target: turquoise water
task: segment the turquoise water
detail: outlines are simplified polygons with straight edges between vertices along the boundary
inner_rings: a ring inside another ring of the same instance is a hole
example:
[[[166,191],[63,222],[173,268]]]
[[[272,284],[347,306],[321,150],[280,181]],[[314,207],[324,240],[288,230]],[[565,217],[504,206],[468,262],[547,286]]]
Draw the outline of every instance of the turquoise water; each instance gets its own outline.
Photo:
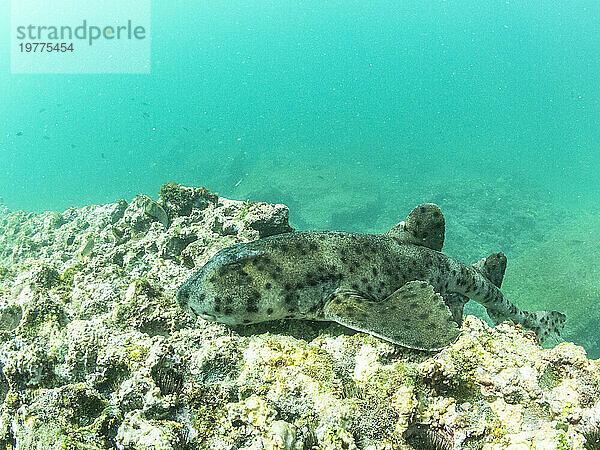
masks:
[[[291,209],[291,222],[298,228],[383,232],[405,216],[416,203],[438,202],[447,216],[447,253],[471,261],[494,251],[504,251],[511,260],[528,257],[518,277],[542,270],[556,258],[573,258],[591,246],[600,246],[592,216],[599,212],[600,128],[599,37],[600,5],[597,1],[557,2],[471,1],[345,1],[279,2],[272,1],[152,2],[152,67],[150,75],[10,75],[10,44],[3,39],[0,51],[0,196],[9,208],[37,211],[109,202],[143,193],[154,195],[162,184],[171,180],[186,185],[203,185],[227,197],[286,203]],[[594,275],[582,276],[576,264],[555,289],[557,298],[565,298],[564,289],[576,284],[591,295],[575,298],[565,307],[582,310],[598,307],[599,280]],[[591,353],[600,357],[600,339],[572,326],[566,337],[585,344]],[[514,302],[547,309],[554,300],[510,284],[523,295]],[[568,229],[590,230],[590,241],[561,236],[561,224],[565,219],[579,224]],[[9,34],[9,6],[0,5],[0,31]],[[544,246],[543,258],[535,258],[537,246]]]

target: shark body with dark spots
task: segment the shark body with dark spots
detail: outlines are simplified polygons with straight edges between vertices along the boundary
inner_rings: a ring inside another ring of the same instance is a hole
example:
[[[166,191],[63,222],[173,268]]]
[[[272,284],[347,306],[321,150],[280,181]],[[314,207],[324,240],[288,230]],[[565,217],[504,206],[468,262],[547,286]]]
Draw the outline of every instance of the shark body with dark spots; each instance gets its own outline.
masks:
[[[443,215],[435,204],[425,204],[414,209],[405,221],[398,224],[384,235],[376,235],[339,232],[290,232],[232,246],[220,251],[182,285],[177,294],[179,304],[192,315],[230,325],[250,324],[279,319],[301,319],[338,322],[346,327],[371,334],[398,345],[421,350],[438,350],[454,342],[458,336],[465,303],[471,299],[483,305],[495,323],[510,320],[536,332],[541,340],[558,336],[565,322],[565,315],[555,311],[528,312],[519,310],[499,290],[506,266],[506,257],[500,252],[471,265],[466,265],[441,253],[444,240],[445,226]]]

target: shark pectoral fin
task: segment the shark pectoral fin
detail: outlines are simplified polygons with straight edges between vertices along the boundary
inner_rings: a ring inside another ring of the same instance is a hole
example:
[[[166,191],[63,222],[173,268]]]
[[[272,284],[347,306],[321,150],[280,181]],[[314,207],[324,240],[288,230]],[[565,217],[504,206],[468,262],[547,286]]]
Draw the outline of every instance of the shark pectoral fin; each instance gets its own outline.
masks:
[[[408,243],[427,247],[437,251],[441,251],[444,242],[445,228],[445,221],[442,213],[439,207],[431,203],[419,205],[411,211],[405,222],[401,222],[392,228],[387,234],[402,243]]]
[[[336,292],[324,307],[324,314],[326,319],[334,321],[353,329],[371,334],[398,345],[421,350],[438,350],[454,342],[459,334],[458,326],[452,319],[452,315],[441,296],[426,282],[413,281],[406,284],[388,297],[381,301],[371,301],[357,293],[345,291]]]

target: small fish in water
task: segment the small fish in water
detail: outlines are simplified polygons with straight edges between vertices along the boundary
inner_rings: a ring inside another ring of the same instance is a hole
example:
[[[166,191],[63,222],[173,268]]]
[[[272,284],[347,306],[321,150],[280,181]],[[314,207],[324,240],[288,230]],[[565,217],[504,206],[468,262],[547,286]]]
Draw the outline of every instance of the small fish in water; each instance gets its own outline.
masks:
[[[16,133],[16,136],[21,136],[24,134],[22,133],[24,132],[20,131]]]
[[[444,242],[445,222],[440,210],[435,204],[425,204],[414,209],[405,222],[400,222],[384,235],[374,235],[339,232],[290,232],[235,245],[220,251],[182,285],[177,294],[178,303],[193,316],[230,325],[250,324],[279,319],[302,319],[337,322],[349,328],[368,333],[398,345],[421,350],[438,350],[454,342],[458,336],[465,303],[471,299],[483,305],[496,324],[508,319],[536,332],[541,340],[551,337],[558,338],[565,321],[565,315],[555,311],[526,312],[520,310],[505,298],[500,289],[506,266],[506,257],[499,252],[470,265],[466,265],[440,253]]]

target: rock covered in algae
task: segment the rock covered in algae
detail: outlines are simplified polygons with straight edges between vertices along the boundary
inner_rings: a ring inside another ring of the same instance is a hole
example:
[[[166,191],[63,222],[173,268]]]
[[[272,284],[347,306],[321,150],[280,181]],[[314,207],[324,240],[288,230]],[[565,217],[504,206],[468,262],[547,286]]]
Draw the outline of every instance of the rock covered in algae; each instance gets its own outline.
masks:
[[[398,348],[371,336],[346,330],[337,325],[302,322],[281,322],[237,329],[185,316],[173,299],[177,287],[220,248],[290,230],[286,206],[226,200],[202,188],[189,188],[170,183],[163,188],[158,202],[142,195],[131,201],[37,215],[0,210],[0,449],[62,448],[67,449],[371,449],[569,449],[598,448],[600,433],[600,362],[588,360],[583,349],[567,342],[550,349],[541,349],[534,334],[507,323],[492,329],[475,317],[467,317],[458,341],[435,355]]]

